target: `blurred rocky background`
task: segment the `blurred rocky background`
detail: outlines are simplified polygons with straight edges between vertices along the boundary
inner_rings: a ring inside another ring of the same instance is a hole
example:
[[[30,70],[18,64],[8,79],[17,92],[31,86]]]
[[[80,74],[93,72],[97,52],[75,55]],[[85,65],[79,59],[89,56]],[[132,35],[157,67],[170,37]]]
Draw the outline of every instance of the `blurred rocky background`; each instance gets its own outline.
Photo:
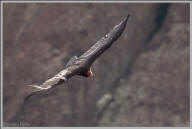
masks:
[[[61,3],[50,4],[36,3],[21,3],[17,4],[11,3],[5,3],[3,6],[3,122],[4,126],[189,126],[189,113],[190,108],[189,101],[189,72],[190,68],[189,63],[190,59],[189,24],[189,3],[184,3],[165,4],[161,3],[136,3],[138,4],[130,3]],[[123,19],[129,12],[131,16],[124,32],[111,48],[104,53],[101,57],[96,60],[92,67],[94,74],[94,78],[85,78],[77,76],[73,77],[67,82],[45,93],[35,96],[27,103],[23,104],[23,99],[29,91],[27,85],[34,84],[40,84],[64,68],[68,60],[74,55],[80,55],[94,44],[98,40]]]

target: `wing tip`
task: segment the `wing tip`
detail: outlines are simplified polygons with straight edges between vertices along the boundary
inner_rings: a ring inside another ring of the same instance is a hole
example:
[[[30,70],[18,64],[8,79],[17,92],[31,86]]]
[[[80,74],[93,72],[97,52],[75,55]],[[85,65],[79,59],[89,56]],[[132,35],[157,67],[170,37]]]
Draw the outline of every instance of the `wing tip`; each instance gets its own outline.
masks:
[[[130,16],[129,12],[126,17],[123,21],[123,23],[127,23],[128,20]]]
[[[26,85],[28,86],[28,90],[26,94],[25,96],[24,94],[24,101],[23,99],[24,102],[30,98],[32,97],[30,96],[33,96],[36,92],[41,91],[35,87],[39,85]]]
[[[126,19],[127,21],[129,19],[130,15],[128,12]]]
[[[117,25],[114,27],[119,29],[117,29],[119,32],[119,37],[121,34],[124,30],[127,24],[127,22],[130,16],[129,12],[126,17]]]

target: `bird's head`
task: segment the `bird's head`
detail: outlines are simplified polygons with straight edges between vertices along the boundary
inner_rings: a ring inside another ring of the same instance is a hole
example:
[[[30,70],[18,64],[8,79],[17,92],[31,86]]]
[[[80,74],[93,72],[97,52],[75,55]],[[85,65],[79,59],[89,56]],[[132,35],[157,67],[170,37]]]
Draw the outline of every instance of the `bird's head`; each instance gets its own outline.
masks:
[[[90,67],[89,69],[78,74],[78,75],[86,77],[93,77],[93,74]]]
[[[87,77],[93,77],[93,72],[92,74],[91,67],[87,72]]]

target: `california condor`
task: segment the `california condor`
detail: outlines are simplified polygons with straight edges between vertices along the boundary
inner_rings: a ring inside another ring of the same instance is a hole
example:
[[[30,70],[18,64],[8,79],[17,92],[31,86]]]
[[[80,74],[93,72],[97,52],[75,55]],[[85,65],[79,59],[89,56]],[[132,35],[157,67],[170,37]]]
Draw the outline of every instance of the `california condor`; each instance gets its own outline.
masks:
[[[86,77],[92,77],[93,75],[92,71],[91,70],[91,66],[96,59],[106,50],[120,37],[126,26],[129,17],[129,13],[126,18],[117,25],[108,33],[94,44],[91,48],[79,57],[75,56],[72,57],[68,62],[64,70],[61,71],[53,77],[45,81],[43,84],[39,85],[28,85],[34,87],[35,89],[37,89],[24,99],[24,101],[26,100],[36,92],[38,91],[45,90],[49,89],[66,81],[75,75],[78,75]]]

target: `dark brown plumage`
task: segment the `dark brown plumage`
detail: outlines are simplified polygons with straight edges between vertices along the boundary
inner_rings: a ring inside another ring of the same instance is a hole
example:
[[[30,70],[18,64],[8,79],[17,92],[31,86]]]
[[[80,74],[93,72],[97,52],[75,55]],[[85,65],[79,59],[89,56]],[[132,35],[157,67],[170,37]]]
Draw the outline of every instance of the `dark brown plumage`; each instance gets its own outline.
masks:
[[[49,89],[64,82],[72,77],[72,76],[77,75],[88,77],[93,76],[93,75],[90,68],[94,61],[105,51],[120,37],[126,26],[129,16],[128,14],[127,17],[121,22],[117,25],[107,34],[99,40],[87,51],[79,57],[75,56],[72,57],[68,62],[65,69],[60,72],[50,79],[49,79],[39,86],[37,85],[29,85],[35,88],[34,92],[25,98],[24,101],[26,100],[36,92],[38,91],[45,90]]]

